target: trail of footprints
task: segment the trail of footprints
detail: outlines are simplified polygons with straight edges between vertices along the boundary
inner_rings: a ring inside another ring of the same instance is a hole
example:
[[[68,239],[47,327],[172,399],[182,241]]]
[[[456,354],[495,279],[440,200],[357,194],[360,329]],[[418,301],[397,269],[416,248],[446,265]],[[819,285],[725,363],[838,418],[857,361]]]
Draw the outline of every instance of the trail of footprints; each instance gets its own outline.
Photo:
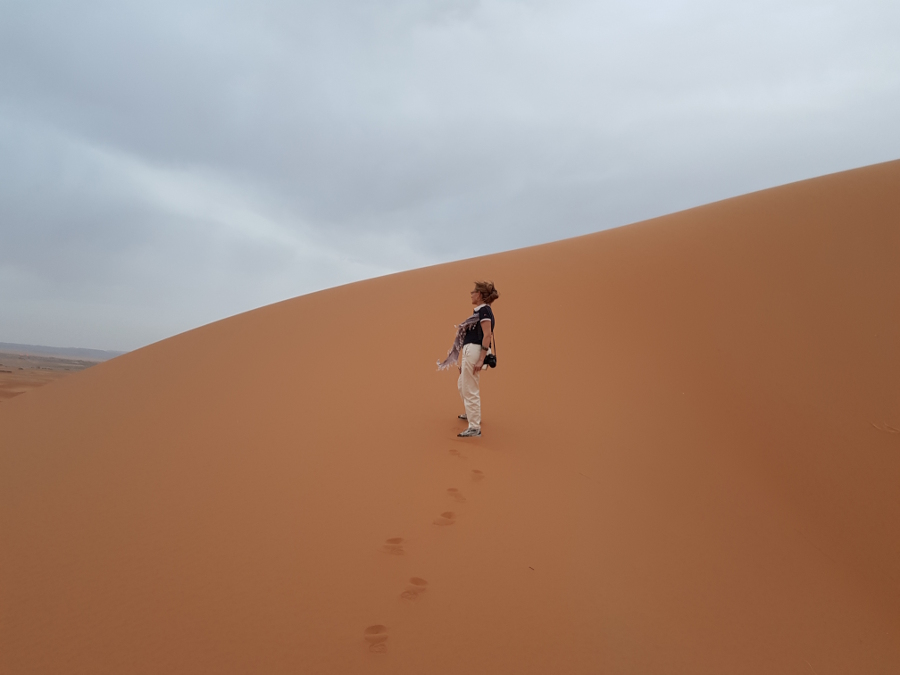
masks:
[[[387,649],[388,631],[387,626],[380,624],[368,626],[364,631],[364,639],[369,645],[369,651],[373,653],[386,653]],[[404,591],[400,595],[401,599],[411,601],[417,600],[428,590],[428,581],[419,577],[411,577],[408,581]],[[391,537],[386,540],[383,549],[386,553],[393,555],[405,555],[404,542],[403,537]],[[445,511],[433,520],[433,524],[440,526],[449,526],[456,523],[456,514],[451,511]],[[451,487],[446,490],[448,497],[458,503],[466,503],[466,498],[458,488]],[[483,480],[485,476],[483,472],[477,469],[473,469],[470,475],[471,481],[478,482]]]

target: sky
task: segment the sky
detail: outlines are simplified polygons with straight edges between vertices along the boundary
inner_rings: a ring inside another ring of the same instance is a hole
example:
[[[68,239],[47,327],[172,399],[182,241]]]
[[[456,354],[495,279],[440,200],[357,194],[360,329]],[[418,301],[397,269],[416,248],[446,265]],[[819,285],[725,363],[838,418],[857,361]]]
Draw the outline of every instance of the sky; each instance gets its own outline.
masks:
[[[900,158],[900,2],[868,0],[722,2],[718,0],[514,0],[209,0],[99,1],[0,0],[0,341],[127,351],[242,311],[332,286],[408,269],[586,234],[801,179]]]

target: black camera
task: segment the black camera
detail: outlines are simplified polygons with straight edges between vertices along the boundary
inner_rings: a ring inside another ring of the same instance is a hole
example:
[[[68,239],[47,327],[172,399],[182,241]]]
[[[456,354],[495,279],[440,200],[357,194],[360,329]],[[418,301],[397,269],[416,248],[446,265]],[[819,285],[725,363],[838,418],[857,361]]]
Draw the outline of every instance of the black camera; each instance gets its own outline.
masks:
[[[491,368],[496,368],[497,364],[497,357],[493,354],[487,354],[484,359],[484,365]]]

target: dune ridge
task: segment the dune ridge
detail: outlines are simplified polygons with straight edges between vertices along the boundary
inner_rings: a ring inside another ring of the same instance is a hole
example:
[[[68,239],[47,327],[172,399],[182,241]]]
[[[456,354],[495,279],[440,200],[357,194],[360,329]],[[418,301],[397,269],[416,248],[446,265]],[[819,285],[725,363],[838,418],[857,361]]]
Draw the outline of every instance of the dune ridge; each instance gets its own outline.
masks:
[[[900,162],[891,162],[776,188],[597,234],[347,285],[254,310],[142,348],[7,401],[0,408],[0,672],[7,673],[807,673],[896,673],[900,667],[900,348]],[[460,440],[455,374],[434,372],[452,337],[452,325],[467,315],[470,284],[479,277],[495,280],[499,368],[483,377],[484,437]]]

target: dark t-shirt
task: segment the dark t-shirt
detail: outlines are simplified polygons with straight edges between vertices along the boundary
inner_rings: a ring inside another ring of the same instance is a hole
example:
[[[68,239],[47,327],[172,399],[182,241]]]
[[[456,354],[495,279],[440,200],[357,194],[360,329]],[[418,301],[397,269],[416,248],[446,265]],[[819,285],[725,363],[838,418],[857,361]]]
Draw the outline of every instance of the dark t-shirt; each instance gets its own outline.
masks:
[[[493,313],[489,305],[484,305],[474,312],[478,315],[478,321],[465,335],[463,344],[483,344],[484,336],[484,332],[480,321],[489,319],[491,322],[491,330],[494,330],[495,321]]]

